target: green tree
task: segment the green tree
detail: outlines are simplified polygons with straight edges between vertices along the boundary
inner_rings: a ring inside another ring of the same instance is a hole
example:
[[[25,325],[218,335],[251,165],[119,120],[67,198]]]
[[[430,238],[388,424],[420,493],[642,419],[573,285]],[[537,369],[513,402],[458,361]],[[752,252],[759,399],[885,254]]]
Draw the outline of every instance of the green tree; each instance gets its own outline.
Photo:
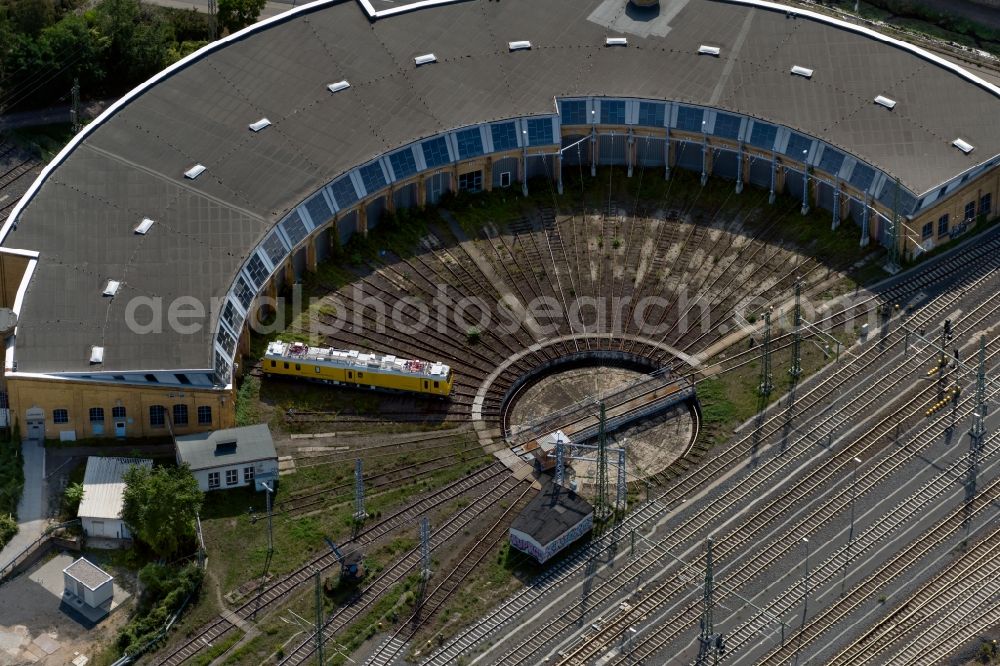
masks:
[[[160,556],[168,556],[176,553],[181,546],[195,537],[195,519],[203,501],[203,495],[188,466],[184,465],[180,467],[160,467],[153,469],[135,466],[131,467],[124,476],[125,486],[123,501],[122,518],[133,534]]]
[[[231,33],[241,29],[255,22],[266,4],[266,0],[218,0],[218,13],[217,18],[220,25]]]
[[[75,516],[83,499],[84,493],[84,488],[82,484],[77,482],[67,486],[63,494],[63,502],[67,515],[71,517]]]

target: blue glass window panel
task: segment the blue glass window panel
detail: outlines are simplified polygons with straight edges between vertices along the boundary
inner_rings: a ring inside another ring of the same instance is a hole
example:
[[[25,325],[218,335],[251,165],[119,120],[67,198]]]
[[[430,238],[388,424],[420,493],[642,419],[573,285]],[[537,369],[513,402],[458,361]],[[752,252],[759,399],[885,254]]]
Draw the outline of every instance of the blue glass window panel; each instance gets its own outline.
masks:
[[[229,326],[232,331],[241,331],[243,319],[231,301],[227,301],[226,305],[223,311],[222,318]]]
[[[824,150],[818,168],[832,175],[836,176],[839,172],[843,164],[845,155],[827,146]]]
[[[242,276],[237,279],[234,291],[234,294],[245,310],[248,309],[255,296],[255,290],[249,285],[245,279]]]
[[[482,138],[478,127],[462,130],[456,133],[456,140],[458,149],[459,159],[463,160],[482,155],[484,152]]]
[[[442,137],[438,137],[424,142],[421,145],[427,168],[432,168],[446,164],[448,164],[451,160],[448,152],[446,140]]]
[[[298,213],[294,213],[281,223],[282,228],[292,245],[295,246],[306,237],[307,233],[306,227]]]
[[[867,191],[874,179],[875,175],[875,169],[859,162],[855,165],[850,178],[849,183],[861,191]]]
[[[603,100],[601,103],[601,123],[606,124],[616,124],[621,125],[625,124],[625,102],[621,100]]]
[[[695,132],[701,132],[703,128],[702,121],[703,123],[704,113],[703,109],[698,108],[682,106],[678,108],[677,129]]]
[[[749,141],[750,144],[756,147],[769,150],[773,149],[774,143],[776,137],[777,129],[775,126],[759,122],[754,122]]]
[[[217,340],[220,345],[227,355],[232,356],[235,349],[235,345],[236,341],[232,335],[228,333],[225,329],[220,327],[217,336]]]
[[[804,161],[812,143],[811,139],[802,135],[793,132],[790,136],[785,152],[786,155],[799,161]]]
[[[566,125],[578,125],[587,124],[587,105],[586,101],[577,100],[561,101],[561,109],[562,123]]]
[[[713,135],[721,137],[736,140],[739,136],[741,121],[741,117],[723,113],[717,113],[715,121]]]
[[[649,102],[640,102],[638,118],[638,124],[643,126],[660,127],[664,127],[665,115],[665,104]]]
[[[491,132],[494,149],[496,151],[503,151],[517,149],[517,142],[516,129],[514,123],[491,124]]]
[[[306,204],[306,208],[315,226],[319,226],[324,224],[332,218],[332,211],[321,193],[309,200]]]
[[[349,176],[345,176],[335,182],[329,187],[338,206],[342,209],[347,208],[358,200],[357,192]]]
[[[230,367],[229,363],[224,356],[217,351],[215,361],[215,381],[220,384],[228,384],[230,376]]]
[[[408,148],[392,154],[388,157],[396,179],[404,179],[418,172],[414,156],[411,149]]]
[[[273,231],[266,239],[262,246],[266,254],[274,266],[278,266],[287,254],[287,250],[277,231]]]
[[[553,144],[552,120],[546,118],[544,119],[530,119],[527,121],[528,141],[528,146],[535,146]]]
[[[371,194],[382,188],[387,184],[380,164],[376,162],[360,168],[359,171],[363,184],[367,193]]]
[[[262,285],[268,274],[267,268],[258,254],[254,253],[247,264],[247,272],[252,281],[258,288]]]

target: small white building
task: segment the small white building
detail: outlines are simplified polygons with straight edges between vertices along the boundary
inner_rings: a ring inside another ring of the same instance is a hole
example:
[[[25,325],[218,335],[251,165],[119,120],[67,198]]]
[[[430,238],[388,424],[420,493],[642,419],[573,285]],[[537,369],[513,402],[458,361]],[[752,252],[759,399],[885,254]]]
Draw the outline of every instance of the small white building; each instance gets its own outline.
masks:
[[[111,601],[113,597],[113,577],[86,559],[81,557],[64,569],[64,595],[70,603],[77,605],[82,603],[92,608],[97,608]]]
[[[278,459],[271,434],[266,423],[250,426],[186,435],[175,438],[177,462],[188,464],[202,491],[236,488],[253,484],[256,490],[262,490],[262,483],[272,481],[278,477]]]
[[[89,537],[119,540],[127,540],[133,537],[121,517],[125,485],[124,478],[125,472],[134,465],[152,469],[152,460],[147,459],[108,457],[88,457],[84,480],[84,494],[78,512],[85,535]]]

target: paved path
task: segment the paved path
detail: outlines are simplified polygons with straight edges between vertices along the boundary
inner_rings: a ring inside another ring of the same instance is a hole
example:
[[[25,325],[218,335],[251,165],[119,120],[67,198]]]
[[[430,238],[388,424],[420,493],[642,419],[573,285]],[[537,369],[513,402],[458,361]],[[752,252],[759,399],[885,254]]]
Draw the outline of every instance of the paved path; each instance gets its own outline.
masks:
[[[8,564],[41,535],[47,523],[46,489],[44,477],[45,471],[45,451],[42,443],[27,439],[22,445],[25,477],[25,488],[18,507],[19,531],[0,553],[0,570]]]

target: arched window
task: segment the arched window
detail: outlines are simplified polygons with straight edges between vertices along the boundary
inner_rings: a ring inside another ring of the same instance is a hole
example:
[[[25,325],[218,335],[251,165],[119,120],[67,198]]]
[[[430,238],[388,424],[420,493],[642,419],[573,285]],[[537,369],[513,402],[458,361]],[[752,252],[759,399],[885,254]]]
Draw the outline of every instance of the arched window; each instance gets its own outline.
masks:
[[[173,424],[177,426],[183,426],[188,424],[188,407],[184,404],[175,404],[173,407]]]
[[[112,417],[115,419],[126,419],[126,408],[123,406],[115,406],[112,410]]]
[[[197,408],[198,425],[212,425],[212,410],[211,406],[202,405]]]

